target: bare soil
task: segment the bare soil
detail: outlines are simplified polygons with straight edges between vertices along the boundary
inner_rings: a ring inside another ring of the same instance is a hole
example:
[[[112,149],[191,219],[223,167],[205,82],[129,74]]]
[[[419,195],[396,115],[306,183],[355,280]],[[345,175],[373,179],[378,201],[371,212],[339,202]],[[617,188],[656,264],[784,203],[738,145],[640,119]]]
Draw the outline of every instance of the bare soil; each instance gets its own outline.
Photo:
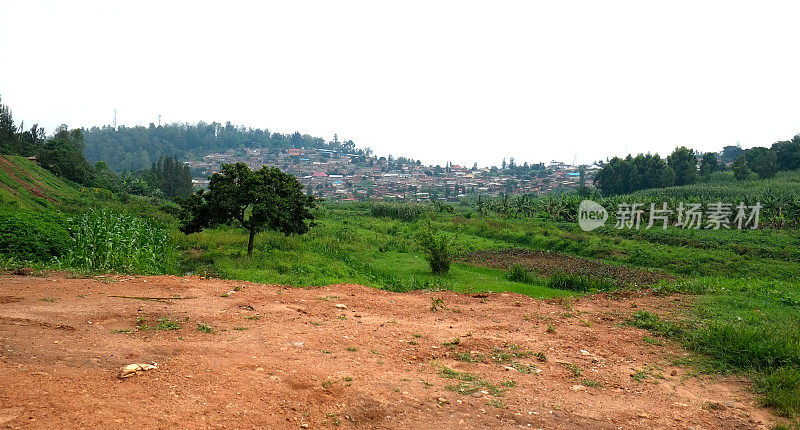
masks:
[[[599,295],[568,301],[544,301],[513,294],[470,295],[450,292],[392,293],[356,285],[297,288],[192,277],[120,277],[73,279],[57,273],[44,277],[0,275],[0,428],[382,428],[694,428],[764,428],[773,419],[769,411],[758,407],[746,381],[732,377],[692,376],[691,370],[670,364],[687,353],[669,341],[659,345],[642,341],[647,332],[620,324],[632,313],[643,308],[674,313],[689,305],[689,297],[655,297],[636,292],[624,297]],[[120,367],[133,363],[155,363],[157,368],[126,379],[117,378]],[[180,330],[153,329],[163,317],[180,324]],[[214,330],[208,333],[196,329],[201,322]],[[110,296],[153,297],[164,299],[146,300]]]
[[[468,253],[462,257],[462,261],[475,265],[499,269],[507,269],[513,264],[519,264],[544,276],[549,276],[557,272],[608,278],[621,285],[634,286],[650,285],[661,280],[672,279],[668,274],[651,270],[635,269],[609,264],[595,260],[548,251],[521,249],[506,249],[502,250],[479,251]]]

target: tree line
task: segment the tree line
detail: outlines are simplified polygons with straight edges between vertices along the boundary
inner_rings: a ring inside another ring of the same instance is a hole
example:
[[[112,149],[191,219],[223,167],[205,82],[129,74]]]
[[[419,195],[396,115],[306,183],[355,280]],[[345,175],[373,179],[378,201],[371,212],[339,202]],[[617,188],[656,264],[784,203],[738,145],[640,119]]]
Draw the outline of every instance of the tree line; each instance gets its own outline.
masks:
[[[800,170],[800,135],[796,135],[790,140],[776,142],[770,148],[758,147],[743,149],[738,146],[727,146],[719,153],[709,152],[700,154],[686,147],[678,147],[665,159],[656,154],[639,154],[634,157],[629,154],[626,158],[615,157],[606,162],[594,178],[595,186],[605,195],[627,194],[642,189],[686,185],[692,184],[714,172],[727,169],[728,164],[737,180],[745,180],[755,173],[762,179],[774,177],[779,170]]]
[[[372,152],[369,148],[357,148],[352,140],[340,141],[337,135],[330,141],[297,132],[290,134],[272,133],[267,129],[259,129],[233,125],[229,122],[222,124],[216,122],[206,123],[201,121],[196,124],[174,124],[127,127],[123,126],[116,127],[107,126],[85,129],[86,145],[86,156],[89,161],[107,160],[109,167],[116,172],[122,172],[146,169],[163,154],[171,154],[182,159],[198,159],[210,153],[249,148],[266,148],[277,151],[293,148],[318,149],[327,149],[369,157]]]
[[[58,176],[80,185],[107,189],[115,192],[169,198],[184,197],[190,194],[192,190],[191,175],[188,167],[173,157],[158,156],[155,161],[139,170],[119,175],[112,171],[106,162],[97,160],[91,165],[85,155],[87,147],[84,129],[69,129],[65,124],[56,128],[52,137],[48,138],[44,129],[35,124],[26,131],[24,125],[16,126],[10,108],[0,100],[0,154],[25,156],[35,159],[38,164]]]

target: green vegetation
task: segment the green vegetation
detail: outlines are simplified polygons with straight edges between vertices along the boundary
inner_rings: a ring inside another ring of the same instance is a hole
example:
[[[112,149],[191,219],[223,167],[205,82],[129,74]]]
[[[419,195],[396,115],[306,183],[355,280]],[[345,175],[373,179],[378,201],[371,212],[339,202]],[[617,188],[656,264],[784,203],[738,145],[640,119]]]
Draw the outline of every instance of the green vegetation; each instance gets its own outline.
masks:
[[[677,340],[709,359],[703,363],[706,371],[739,372],[749,374],[756,383],[756,388],[763,396],[763,404],[777,408],[778,413],[795,419],[800,411],[797,400],[800,396],[800,302],[800,283],[794,280],[789,281],[742,279],[716,277],[691,279],[663,286],[663,293],[681,292],[698,295],[698,299],[691,311],[677,319],[664,320],[655,314],[643,311],[633,315],[628,323],[647,330],[656,335]]]
[[[533,284],[536,282],[536,278],[531,272],[531,271],[524,266],[518,263],[513,263],[509,268],[507,274],[507,279],[511,281],[523,283],[528,284]]]
[[[209,227],[236,223],[250,232],[247,250],[248,257],[252,256],[255,234],[265,230],[279,231],[285,235],[302,234],[308,231],[310,225],[305,221],[314,219],[310,211],[314,208],[314,197],[302,194],[302,186],[294,177],[283,172],[276,168],[264,166],[254,173],[244,162],[235,164],[223,164],[220,173],[216,173],[211,177],[208,191],[200,190],[189,198],[181,202],[181,231],[185,233],[193,233]]]
[[[105,210],[91,210],[72,223],[72,234],[65,253],[56,259],[56,266],[91,272],[118,272],[152,274],[166,273],[175,271],[174,262],[175,251],[166,232],[151,222],[121,213]]]
[[[556,272],[551,275],[548,281],[548,286],[556,289],[578,291],[582,292],[597,291],[606,291],[614,289],[615,285],[613,281],[607,278],[585,275],[573,274],[561,272]]]
[[[439,275],[449,272],[451,263],[453,258],[452,242],[452,238],[436,230],[429,221],[427,222],[419,234],[418,239],[418,244],[423,251],[426,259],[433,273]]]
[[[400,221],[411,222],[415,221],[421,218],[424,213],[428,210],[427,207],[419,204],[384,203],[375,203],[371,205],[370,212],[373,217],[385,217]]]
[[[180,195],[177,191],[149,193],[148,198],[75,183],[112,183],[103,165],[88,166],[86,173],[61,171],[56,157],[47,160],[49,171],[20,156],[0,157],[0,256],[3,267],[59,268],[83,272],[192,273],[249,281],[303,286],[353,282],[397,292],[421,289],[471,292],[514,292],[536,297],[562,297],[621,288],[652,287],[656,294],[694,294],[694,306],[684,313],[666,315],[632,309],[629,324],[651,332],[642,341],[656,346],[671,338],[694,352],[704,371],[741,373],[752,378],[764,404],[795,421],[800,413],[800,240],[800,176],[793,158],[795,141],[774,144],[770,151],[725,150],[719,160],[705,153],[699,170],[693,173],[692,154],[680,149],[665,160],[650,155],[612,162],[620,192],[639,191],[605,198],[585,187],[580,194],[480,197],[457,204],[350,203],[302,204],[302,190],[275,169],[253,172],[232,166],[215,180],[209,191],[193,195],[180,206],[160,199],[159,195]],[[759,230],[660,229],[618,230],[612,224],[586,233],[574,223],[578,204],[588,196],[613,212],[621,202],[664,203],[674,209],[681,202],[762,202]],[[472,252],[511,249],[542,250],[554,261],[565,254],[603,262],[580,271],[581,258],[559,267],[536,268],[524,259],[486,268],[465,258]],[[459,338],[445,344],[459,361],[501,363],[525,374],[536,370],[531,360],[547,361],[547,357],[507,345],[484,355],[459,351]],[[448,389],[467,394],[483,389],[500,396],[501,388],[474,375],[442,367],[440,375],[455,382]],[[38,143],[43,149],[73,157],[82,137],[63,128],[55,141]],[[186,176],[174,158],[153,165],[149,174],[166,189],[159,176]],[[608,273],[652,273],[657,270],[659,282],[623,282]],[[179,323],[163,318],[153,328],[143,319],[136,322],[139,329],[180,330]],[[655,369],[637,369],[630,377],[640,381],[659,379]],[[445,314],[459,311],[434,297],[429,310]],[[569,367],[573,377],[590,387],[601,383],[585,378],[582,368]],[[733,171],[718,171],[722,163],[735,161]],[[196,329],[210,334],[215,329],[200,322]],[[284,218],[288,206],[295,215],[309,215]],[[179,234],[180,214],[187,234]],[[628,164],[627,185],[620,181]],[[555,333],[556,326],[548,323],[546,333]],[[313,216],[315,225],[305,224]]]

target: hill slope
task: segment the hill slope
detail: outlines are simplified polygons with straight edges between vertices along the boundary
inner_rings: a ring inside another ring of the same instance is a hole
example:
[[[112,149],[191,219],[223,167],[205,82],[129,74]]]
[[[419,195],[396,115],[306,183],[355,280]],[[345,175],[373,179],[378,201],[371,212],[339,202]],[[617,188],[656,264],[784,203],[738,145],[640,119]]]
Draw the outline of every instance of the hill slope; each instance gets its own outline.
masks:
[[[79,195],[80,191],[64,180],[59,178],[25,157],[0,155],[0,208],[29,209],[38,209],[45,208],[74,199]]]

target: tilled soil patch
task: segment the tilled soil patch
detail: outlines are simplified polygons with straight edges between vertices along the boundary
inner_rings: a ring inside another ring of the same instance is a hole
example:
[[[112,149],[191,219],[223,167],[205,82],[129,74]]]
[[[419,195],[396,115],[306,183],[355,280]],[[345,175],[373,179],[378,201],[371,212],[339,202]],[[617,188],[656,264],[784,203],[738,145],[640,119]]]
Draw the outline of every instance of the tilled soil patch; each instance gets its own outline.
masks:
[[[639,269],[635,269],[609,264],[594,260],[548,251],[520,249],[506,249],[502,250],[479,251],[468,253],[461,257],[461,261],[469,264],[499,269],[507,269],[514,264],[519,264],[544,276],[549,276],[555,273],[564,273],[612,279],[619,285],[632,286],[651,285],[661,280],[672,279],[669,275],[661,272]]]

